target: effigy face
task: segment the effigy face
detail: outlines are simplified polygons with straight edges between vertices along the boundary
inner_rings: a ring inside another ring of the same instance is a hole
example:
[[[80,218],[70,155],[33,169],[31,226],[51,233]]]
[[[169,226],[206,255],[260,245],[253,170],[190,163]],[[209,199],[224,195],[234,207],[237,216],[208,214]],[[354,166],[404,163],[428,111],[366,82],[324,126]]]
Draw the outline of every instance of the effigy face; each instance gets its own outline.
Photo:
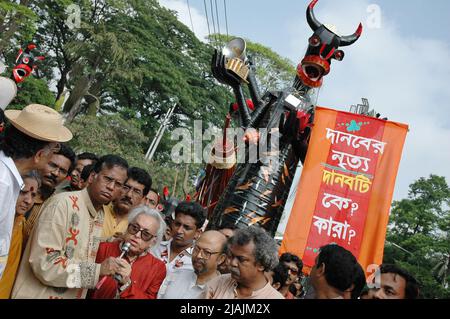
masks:
[[[35,64],[37,60],[43,60],[44,58],[43,56],[39,56],[35,57],[35,56],[32,52],[37,46],[33,44],[29,44],[25,50],[20,49],[18,55],[16,59],[16,64],[13,70],[13,76],[16,83],[20,83],[24,81],[26,77],[30,76],[32,72],[37,66]]]
[[[340,36],[336,34],[332,27],[322,24],[316,18],[313,10],[318,0],[313,0],[308,7],[306,14],[308,23],[315,33],[308,39],[308,48],[304,58],[298,66],[297,71],[298,76],[304,84],[312,88],[319,87],[322,85],[323,76],[325,76],[329,73],[332,60],[342,61],[344,57],[344,51],[338,49],[339,47],[348,46],[356,42],[361,35],[362,31],[361,23],[354,34],[349,36]]]

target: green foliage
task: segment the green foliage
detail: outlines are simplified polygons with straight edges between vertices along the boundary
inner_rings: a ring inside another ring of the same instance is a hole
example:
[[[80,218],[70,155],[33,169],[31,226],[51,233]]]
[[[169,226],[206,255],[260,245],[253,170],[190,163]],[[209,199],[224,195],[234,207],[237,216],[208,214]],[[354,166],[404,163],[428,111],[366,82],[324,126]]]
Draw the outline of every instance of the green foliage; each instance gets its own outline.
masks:
[[[182,184],[184,177],[184,167],[174,165],[169,162],[160,162],[156,161],[148,162],[144,159],[146,149],[142,146],[151,144],[149,140],[143,133],[137,120],[131,119],[126,120],[116,113],[112,115],[104,115],[99,117],[85,116],[79,116],[73,122],[68,125],[75,137],[68,143],[77,153],[86,152],[92,152],[99,155],[114,154],[121,156],[127,160],[130,166],[136,166],[147,170],[151,175],[153,179],[153,187],[161,191],[164,186],[168,186],[171,191],[176,188],[175,195],[179,198],[184,198]],[[189,182],[187,191],[192,195],[194,194],[192,183]],[[191,167],[189,171],[189,176],[195,174],[198,167]],[[177,181],[175,188],[175,178]],[[177,171],[178,175],[176,179]]]
[[[46,81],[42,79],[37,79],[30,76],[23,82],[18,85],[18,92],[16,97],[8,107],[8,109],[21,109],[30,104],[42,104],[50,107],[54,107],[54,97],[53,93],[49,90]]]
[[[179,173],[176,185],[178,195],[183,195],[182,189],[185,167],[174,165],[170,159],[170,150],[176,142],[170,139],[170,132],[179,127],[186,127],[192,131],[193,120],[202,120],[204,129],[210,125],[222,127],[229,104],[235,100],[229,88],[218,84],[211,74],[210,64],[213,47],[198,40],[189,28],[180,22],[173,12],[160,6],[158,0],[23,0],[0,3],[0,31],[17,30],[11,34],[0,32],[0,43],[8,48],[2,51],[6,62],[11,67],[19,47],[34,39],[39,52],[45,56],[37,71],[23,83],[18,96],[11,107],[21,108],[30,103],[41,103],[64,111],[67,121],[75,133],[75,139],[70,143],[80,151],[92,151],[99,154],[112,153],[123,155],[133,164],[148,168],[157,180],[173,189],[177,169]],[[293,65],[266,47],[248,41],[248,49],[251,53],[257,66],[256,75],[263,91],[268,88],[277,89],[290,85],[295,72]],[[175,103],[177,106],[155,155],[156,162],[149,164],[143,160],[144,154],[159,127],[166,113]],[[77,4],[81,11],[81,23],[79,28],[70,28],[66,22],[70,13],[65,10],[72,4]],[[200,167],[191,165],[188,170],[190,182]],[[60,96],[66,92],[70,94],[64,105]],[[50,85],[53,91],[56,83],[55,93],[48,91]]]
[[[23,1],[19,3],[15,1],[0,1],[0,53],[7,53],[13,51],[17,52],[17,43],[21,44],[27,42],[31,41],[36,29],[35,23],[38,19],[36,14],[28,7],[21,4]],[[25,2],[30,3],[35,2],[30,0]]]
[[[449,265],[450,257],[450,189],[443,176],[430,175],[428,179],[422,178],[410,185],[409,198],[393,202],[387,239],[387,243],[384,254],[384,262],[397,263],[412,273],[421,282],[421,293],[424,298],[450,298],[450,289],[448,285],[450,278],[450,269]]]
[[[90,151],[96,153],[112,153],[124,156],[126,154],[137,154],[142,153],[141,145],[146,141],[145,137],[140,130],[138,125],[132,120],[126,121],[118,115],[106,115],[99,117],[81,116],[68,125],[74,134],[74,137],[70,143],[72,147],[78,151]]]

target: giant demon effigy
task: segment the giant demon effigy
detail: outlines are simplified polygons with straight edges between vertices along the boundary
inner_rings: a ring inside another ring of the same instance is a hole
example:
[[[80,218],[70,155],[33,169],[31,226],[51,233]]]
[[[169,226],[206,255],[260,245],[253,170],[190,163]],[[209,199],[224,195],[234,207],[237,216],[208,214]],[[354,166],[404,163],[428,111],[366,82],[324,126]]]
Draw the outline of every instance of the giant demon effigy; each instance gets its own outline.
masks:
[[[346,36],[339,36],[328,27],[317,20],[314,13],[314,8],[318,0],[313,0],[309,5],[306,12],[307,22],[314,32],[309,39],[309,46],[303,59],[297,68],[297,72],[292,87],[281,91],[269,91],[261,95],[254,73],[254,67],[251,60],[245,57],[245,41],[239,38],[231,40],[222,52],[215,50],[211,66],[213,75],[219,82],[232,88],[238,107],[238,126],[247,131],[252,127],[256,133],[251,136],[245,134],[245,160],[238,160],[233,169],[226,159],[236,154],[224,135],[224,144],[212,151],[214,156],[221,155],[225,160],[220,167],[214,167],[214,163],[208,165],[206,177],[199,189],[197,199],[209,212],[209,228],[231,227],[243,228],[253,225],[258,225],[274,235],[278,226],[292,183],[298,161],[304,161],[314,116],[315,101],[314,97],[321,85],[324,77],[329,73],[332,60],[343,61],[344,53],[339,47],[349,46],[358,40],[362,32],[361,23],[354,34]],[[251,98],[251,109],[245,97],[243,85],[247,85]],[[221,169],[227,170],[229,176],[219,177],[217,172]],[[255,144],[268,146],[262,152]],[[256,156],[255,160],[250,160],[254,154],[256,148]]]

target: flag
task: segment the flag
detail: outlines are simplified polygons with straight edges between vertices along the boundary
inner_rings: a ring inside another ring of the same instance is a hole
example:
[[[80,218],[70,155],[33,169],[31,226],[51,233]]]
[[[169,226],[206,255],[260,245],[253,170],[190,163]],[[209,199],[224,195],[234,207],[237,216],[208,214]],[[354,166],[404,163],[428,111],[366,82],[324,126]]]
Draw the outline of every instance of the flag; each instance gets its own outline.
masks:
[[[288,222],[279,253],[290,252],[302,258],[306,272],[312,267],[321,247],[331,243],[337,244],[352,252],[366,272],[372,272],[371,265],[378,265],[382,263],[385,239],[394,187],[403,147],[408,129],[407,125],[357,114],[316,107],[315,119],[307,155],[298,187],[295,200]]]

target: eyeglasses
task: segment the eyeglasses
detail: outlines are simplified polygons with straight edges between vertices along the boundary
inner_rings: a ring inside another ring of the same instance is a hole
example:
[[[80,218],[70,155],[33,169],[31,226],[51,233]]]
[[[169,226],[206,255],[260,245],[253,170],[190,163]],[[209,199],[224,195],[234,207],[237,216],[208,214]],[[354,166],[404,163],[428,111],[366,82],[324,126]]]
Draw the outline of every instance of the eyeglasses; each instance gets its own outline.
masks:
[[[212,255],[221,253],[220,251],[218,252],[211,252],[201,248],[197,246],[194,246],[193,251],[193,256],[194,254],[196,255],[202,252],[202,253],[205,258],[205,259],[209,259]]]
[[[148,230],[140,228],[140,226],[136,224],[130,223],[132,224],[129,224],[127,229],[128,231],[131,235],[135,235],[139,232],[141,232],[141,236],[142,240],[147,241],[149,241],[155,237],[157,236],[152,234],[148,231]]]
[[[53,162],[51,160],[48,164],[48,165],[51,169],[52,173],[53,172],[57,170],[59,171],[57,172],[63,175],[66,176],[68,175],[68,171],[66,169],[62,168]]]
[[[114,187],[121,188],[123,187],[123,184],[115,179],[105,175],[100,175],[103,183],[107,185],[114,183]]]
[[[127,194],[131,189],[133,194],[134,195],[142,198],[143,196],[143,191],[134,187],[130,187],[132,186],[125,184],[123,185],[123,189]]]

